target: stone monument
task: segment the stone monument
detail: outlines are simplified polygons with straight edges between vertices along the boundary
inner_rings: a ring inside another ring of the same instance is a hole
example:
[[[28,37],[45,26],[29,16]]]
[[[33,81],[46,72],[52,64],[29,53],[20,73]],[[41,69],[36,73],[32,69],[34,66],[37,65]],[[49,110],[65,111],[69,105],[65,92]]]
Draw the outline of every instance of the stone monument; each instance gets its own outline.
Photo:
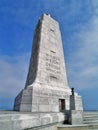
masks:
[[[64,59],[62,44],[61,35],[58,22],[53,19],[49,14],[43,14],[39,20],[35,30],[33,44],[30,62],[29,69],[28,73],[25,87],[18,95],[15,100],[14,106],[14,110],[17,111],[39,112],[63,112],[67,110],[83,110],[81,96],[80,96],[76,93],[72,94],[69,86],[67,80],[66,69]]]
[[[97,130],[98,128],[98,112],[96,111],[91,112],[89,111],[83,112],[82,101],[81,96],[78,95],[74,90],[74,88],[70,89],[67,80],[66,70],[65,66],[63,53],[61,36],[59,28],[58,22],[53,19],[47,14],[43,14],[39,20],[35,30],[32,50],[30,62],[29,69],[26,82],[25,87],[17,96],[15,99],[14,108],[15,111],[0,111],[0,130],[62,130],[60,129],[69,130],[67,129],[73,130],[78,129],[76,130],[92,129]],[[73,125],[63,125],[61,124],[62,122],[71,124]],[[96,114],[96,119],[95,117]]]

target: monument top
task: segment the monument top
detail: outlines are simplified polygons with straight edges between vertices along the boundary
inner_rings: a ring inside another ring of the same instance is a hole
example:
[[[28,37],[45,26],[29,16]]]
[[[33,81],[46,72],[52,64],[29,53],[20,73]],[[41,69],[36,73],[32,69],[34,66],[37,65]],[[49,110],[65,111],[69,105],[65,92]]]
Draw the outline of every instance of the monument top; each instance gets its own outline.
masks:
[[[50,16],[50,14],[46,13],[46,15]]]

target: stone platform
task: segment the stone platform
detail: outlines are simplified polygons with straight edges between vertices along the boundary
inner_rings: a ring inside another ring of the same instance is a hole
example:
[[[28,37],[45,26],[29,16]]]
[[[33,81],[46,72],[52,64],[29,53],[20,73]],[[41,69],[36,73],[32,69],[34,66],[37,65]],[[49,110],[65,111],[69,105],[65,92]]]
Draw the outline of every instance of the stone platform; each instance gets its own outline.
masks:
[[[83,112],[83,116],[84,122],[85,121],[86,118],[86,122],[86,123],[85,122],[82,123],[85,123],[85,124],[77,125],[71,125],[63,124],[62,120],[66,120],[67,119],[67,115],[63,114],[65,113],[60,112],[56,113],[54,112],[44,113],[46,112],[41,113],[33,112],[23,112],[7,111],[0,111],[0,130],[98,130],[98,125],[96,118],[94,118],[94,116],[97,117],[98,112],[97,111],[93,112],[89,111],[91,112]],[[87,117],[88,117],[88,121],[89,123],[89,118],[94,122],[92,122],[88,124],[87,123]],[[95,122],[92,120],[94,120],[97,122]]]
[[[58,128],[56,127],[58,123],[59,123],[63,120],[65,120],[66,116],[65,117],[64,113],[39,113],[23,112],[6,111],[5,111],[0,111],[0,130],[30,130],[28,129],[33,130],[55,130]]]
[[[98,112],[96,111],[83,112],[83,123],[85,124],[77,125],[71,125],[63,124],[62,120],[66,120],[67,119],[67,115],[63,114],[65,113],[59,112],[58,113],[52,112],[47,113],[45,112],[41,113],[33,112],[23,112],[7,111],[0,111],[0,130],[98,130],[98,124],[97,119]],[[91,123],[88,121],[91,120]],[[94,118],[95,116],[96,118]]]

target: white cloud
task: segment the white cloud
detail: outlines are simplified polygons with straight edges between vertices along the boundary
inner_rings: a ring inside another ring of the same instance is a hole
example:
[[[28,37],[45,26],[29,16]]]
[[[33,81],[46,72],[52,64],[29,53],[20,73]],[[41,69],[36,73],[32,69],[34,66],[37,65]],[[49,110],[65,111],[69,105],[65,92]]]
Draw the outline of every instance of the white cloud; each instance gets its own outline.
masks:
[[[75,44],[79,44],[79,46],[75,52],[72,52],[70,61],[68,65],[69,66],[69,70],[68,72],[70,76],[69,75],[70,83],[70,84],[74,85],[75,88],[79,89],[96,88],[98,83],[97,77],[98,77],[98,45],[98,18],[94,16],[91,20],[87,26],[83,27],[83,28],[80,33],[76,34],[75,35]]]
[[[20,92],[22,88],[23,89],[25,84],[28,67],[28,64],[29,54],[25,54],[21,56],[1,56],[0,59],[0,85],[1,86],[0,89],[0,97],[4,98],[3,97],[9,98],[8,97],[12,98],[10,97],[15,97],[19,92],[19,90]]]

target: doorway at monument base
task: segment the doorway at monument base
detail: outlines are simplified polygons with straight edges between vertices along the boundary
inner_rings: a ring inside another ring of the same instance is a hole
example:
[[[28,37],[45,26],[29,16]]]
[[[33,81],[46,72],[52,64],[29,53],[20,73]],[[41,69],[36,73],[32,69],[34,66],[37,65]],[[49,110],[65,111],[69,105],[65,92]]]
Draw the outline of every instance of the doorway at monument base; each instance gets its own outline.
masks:
[[[81,97],[77,94],[75,92],[73,100],[71,100],[71,91],[70,89],[66,89],[62,87],[62,88],[59,89],[58,87],[54,87],[54,88],[50,86],[45,86],[41,84],[36,83],[34,84],[33,85],[28,87],[20,92],[20,94],[16,97],[14,106],[14,110],[16,111],[20,111],[37,112],[65,112],[67,110],[83,110]],[[73,109],[71,108],[70,101],[74,106],[75,104],[75,108]]]

